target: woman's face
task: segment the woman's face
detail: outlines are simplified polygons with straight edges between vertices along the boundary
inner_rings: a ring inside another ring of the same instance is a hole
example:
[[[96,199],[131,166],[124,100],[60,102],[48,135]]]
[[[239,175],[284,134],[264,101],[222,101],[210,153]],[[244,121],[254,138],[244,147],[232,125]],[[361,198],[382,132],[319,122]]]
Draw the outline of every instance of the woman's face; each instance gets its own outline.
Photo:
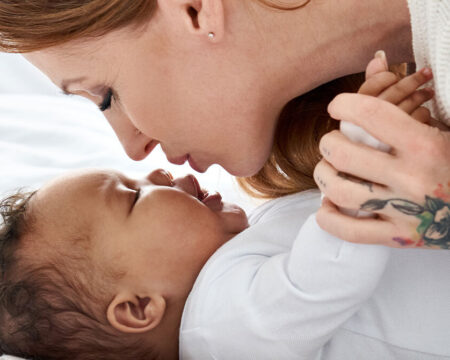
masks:
[[[181,164],[188,160],[195,171],[205,172],[213,163],[218,163],[233,175],[240,176],[253,175],[262,167],[270,152],[277,117],[282,105],[269,98],[265,85],[264,75],[255,70],[257,66],[250,60],[257,50],[240,45],[233,35],[227,35],[217,30],[217,39],[210,40],[207,30],[200,32],[198,22],[202,19],[192,20],[192,13],[186,9],[177,12],[166,5],[161,5],[145,27],[141,29],[127,28],[93,39],[74,41],[59,46],[25,55],[27,59],[47,74],[53,82],[67,93],[80,95],[90,99],[102,108],[108,121],[115,131],[127,153],[133,160],[143,160],[159,143],[171,163]]]

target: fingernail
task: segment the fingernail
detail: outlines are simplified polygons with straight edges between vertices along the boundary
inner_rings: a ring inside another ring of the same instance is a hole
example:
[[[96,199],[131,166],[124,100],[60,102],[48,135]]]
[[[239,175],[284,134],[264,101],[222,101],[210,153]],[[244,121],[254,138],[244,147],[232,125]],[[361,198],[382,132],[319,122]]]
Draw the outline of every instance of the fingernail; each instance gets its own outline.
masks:
[[[431,69],[427,67],[426,67],[421,70],[423,75],[424,75],[428,77],[432,77],[433,75],[433,73]]]
[[[386,70],[388,69],[388,65],[387,58],[385,51],[381,50],[380,50],[375,53],[375,58],[382,60],[386,68]]]
[[[383,60],[386,60],[387,59],[385,51],[381,50],[377,51],[375,54],[375,58],[379,58]]]

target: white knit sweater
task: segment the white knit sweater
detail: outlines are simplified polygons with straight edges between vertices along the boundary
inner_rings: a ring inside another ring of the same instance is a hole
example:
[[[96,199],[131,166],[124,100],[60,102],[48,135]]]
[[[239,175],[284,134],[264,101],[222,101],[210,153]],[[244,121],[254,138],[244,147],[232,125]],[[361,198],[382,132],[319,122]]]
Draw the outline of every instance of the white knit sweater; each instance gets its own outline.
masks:
[[[417,70],[426,66],[432,68],[434,75],[434,79],[431,84],[435,91],[435,97],[426,105],[432,112],[434,118],[450,126],[450,0],[408,0],[409,9],[410,9],[414,54]],[[359,127],[351,123],[341,122],[341,131],[354,142],[364,143],[383,151],[390,151],[388,147]]]
[[[408,0],[411,17],[413,40],[413,45],[416,64],[418,69],[426,66],[431,67],[434,73],[434,87],[436,94],[435,98],[432,103],[432,109],[434,117],[450,126],[450,0]]]

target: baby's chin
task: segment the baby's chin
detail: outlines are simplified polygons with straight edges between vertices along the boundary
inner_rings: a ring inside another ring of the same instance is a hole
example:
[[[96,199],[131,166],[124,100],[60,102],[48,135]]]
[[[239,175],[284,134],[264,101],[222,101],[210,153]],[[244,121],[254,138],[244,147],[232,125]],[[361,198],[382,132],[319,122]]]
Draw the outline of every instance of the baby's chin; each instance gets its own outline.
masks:
[[[226,232],[232,235],[232,236],[236,235],[244,230],[249,227],[248,219],[246,214],[244,210],[236,204],[228,203],[224,202],[221,210],[218,214],[222,221]]]
[[[223,228],[226,234],[228,239],[233,236],[243,231],[249,226],[247,216],[245,212],[242,208],[235,204],[223,202],[220,194],[218,192],[210,194],[204,190],[203,198],[201,202],[212,211],[217,214],[220,219]]]

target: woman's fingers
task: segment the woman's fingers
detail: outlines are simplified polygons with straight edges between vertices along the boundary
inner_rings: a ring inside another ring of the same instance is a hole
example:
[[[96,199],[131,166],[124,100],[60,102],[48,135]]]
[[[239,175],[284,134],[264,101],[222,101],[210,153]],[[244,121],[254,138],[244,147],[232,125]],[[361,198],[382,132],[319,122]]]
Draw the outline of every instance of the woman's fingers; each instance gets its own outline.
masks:
[[[387,198],[391,195],[389,189],[381,185],[346,174],[338,171],[330,164],[326,160],[322,159],[320,163],[315,167],[314,178],[319,188],[333,203],[342,208],[360,210],[362,205],[372,199]]]
[[[350,174],[356,177],[363,178],[375,183],[385,184],[386,177],[386,173],[395,169],[395,159],[391,154],[380,151],[363,144],[358,144],[350,140],[342,132],[335,130],[323,136],[320,142],[320,151],[326,161],[330,163],[338,171]],[[378,171],[373,171],[374,164],[383,164],[385,173]]]
[[[340,94],[329,105],[328,110],[332,118],[344,121],[348,121],[361,127],[382,142],[389,145],[394,148],[409,151],[417,135],[427,131],[427,126],[416,121],[411,121],[411,116],[396,106],[392,104],[374,97],[358,94]]]
[[[324,198],[320,209],[316,215],[317,222],[321,228],[339,238],[353,243],[370,244],[377,244],[392,247],[410,248],[423,245],[420,237],[410,231],[408,224],[395,224],[387,220],[380,218],[356,218],[341,213],[337,207],[328,199]]]

